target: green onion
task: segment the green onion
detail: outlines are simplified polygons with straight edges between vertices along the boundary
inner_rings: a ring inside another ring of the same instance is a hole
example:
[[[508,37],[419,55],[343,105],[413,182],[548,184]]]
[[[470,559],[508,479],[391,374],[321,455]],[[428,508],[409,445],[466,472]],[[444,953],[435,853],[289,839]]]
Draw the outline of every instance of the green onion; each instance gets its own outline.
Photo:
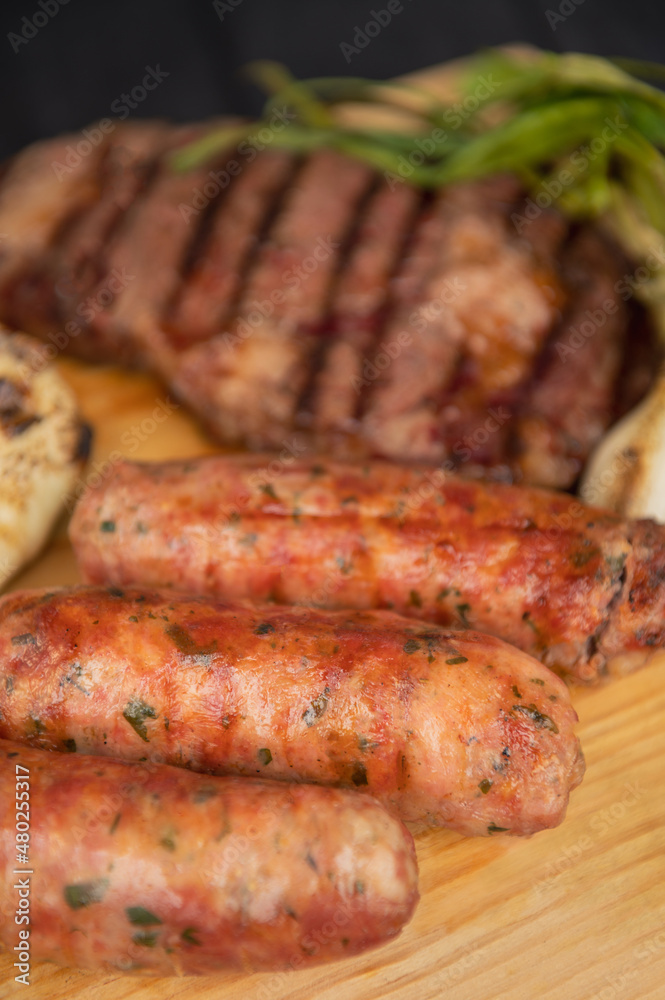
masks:
[[[292,107],[299,115],[303,123],[324,129],[334,126],[334,118],[324,103],[317,98],[311,86],[292,77],[288,70],[279,63],[267,60],[251,62],[246,69],[246,74],[273,96],[268,100],[264,109],[264,116],[268,117],[274,108],[282,104]]]
[[[72,884],[64,887],[64,897],[67,904],[71,909],[76,910],[89,907],[91,905],[102,901],[109,886],[109,880],[105,877],[88,882]]]
[[[130,923],[137,926],[149,926],[162,924],[162,920],[150,911],[140,906],[127,907],[125,911]]]

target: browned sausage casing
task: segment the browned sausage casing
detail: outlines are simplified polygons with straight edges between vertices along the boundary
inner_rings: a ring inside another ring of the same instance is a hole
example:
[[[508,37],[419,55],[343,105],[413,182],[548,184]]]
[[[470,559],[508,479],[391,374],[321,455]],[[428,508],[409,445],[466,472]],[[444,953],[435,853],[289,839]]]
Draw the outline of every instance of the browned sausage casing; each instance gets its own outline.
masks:
[[[140,970],[163,975],[207,974],[226,969],[295,969],[353,955],[392,939],[410,918],[418,898],[415,850],[410,833],[375,800],[344,790],[197,775],[161,764],[138,764],[45,752],[0,739],[0,940],[12,955],[21,931],[29,927],[30,958],[92,969]],[[28,802],[29,848],[27,866],[17,861],[16,821],[25,826],[26,809],[16,813],[13,801]],[[14,874],[23,867],[31,875]]]
[[[573,728],[576,718],[564,683],[531,657],[496,639],[471,632],[452,632],[384,612],[327,612],[271,606],[257,608],[156,592],[79,587],[55,592],[16,592],[0,600],[0,735],[42,747],[139,760],[148,757],[203,771],[354,787],[369,792],[409,821],[447,826],[466,834],[483,835],[504,831],[527,835],[562,820],[570,791],[582,778],[583,762]]]
[[[71,537],[86,581],[169,586],[196,593],[330,607],[390,608],[413,617],[490,632],[531,653],[561,673],[588,683],[608,671],[632,670],[665,644],[665,528],[650,521],[627,521],[606,511],[585,506],[570,496],[542,490],[486,484],[445,476],[439,469],[406,467],[380,462],[364,465],[295,461],[285,448],[280,457],[224,456],[193,461],[147,464],[121,463],[79,502],[71,527]]]

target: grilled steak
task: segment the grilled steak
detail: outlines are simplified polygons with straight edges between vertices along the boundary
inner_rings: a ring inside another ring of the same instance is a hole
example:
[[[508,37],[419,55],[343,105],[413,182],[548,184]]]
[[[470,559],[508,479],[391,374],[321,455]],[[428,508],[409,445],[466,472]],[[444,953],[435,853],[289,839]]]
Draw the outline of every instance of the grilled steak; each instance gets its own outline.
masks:
[[[77,153],[75,148],[79,135],[66,135],[57,139],[36,143],[17,155],[4,174],[0,188],[0,295],[2,299],[2,320],[12,323],[12,300],[14,288],[30,268],[41,263],[43,255],[48,253],[57,236],[70,221],[93,203],[98,191],[100,165],[108,140],[108,136],[84,157]]]
[[[621,364],[628,317],[626,304],[617,294],[614,288],[618,275],[612,254],[594,233],[587,230],[578,236],[564,255],[563,265],[570,284],[576,293],[562,323],[555,328],[531,384],[525,392],[518,417],[515,438],[518,465],[524,479],[536,485],[564,488],[578,477],[586,458],[610,422],[614,399],[614,385]]]
[[[74,216],[47,253],[40,254],[32,266],[26,269],[12,291],[11,320],[15,326],[30,328],[44,336],[58,324],[68,339],[70,352],[92,360],[101,358],[101,348],[89,335],[89,319],[106,304],[112,288],[97,298],[92,294],[103,276],[106,245],[123,215],[146,184],[166,141],[169,129],[163,124],[119,123],[111,134],[100,162],[98,184],[86,210]],[[112,287],[123,282],[124,266],[111,280]],[[116,351],[112,348],[109,359],[114,359]]]
[[[181,359],[173,384],[177,393],[192,403],[200,395],[202,383],[206,385],[205,415],[210,426],[226,440],[277,445],[293,426],[300,396],[306,389],[308,373],[317,342],[315,335],[323,331],[333,280],[341,258],[341,252],[356,215],[359,200],[372,182],[372,172],[360,163],[325,150],[312,156],[299,173],[280,213],[261,250],[228,331],[213,338]]]
[[[325,356],[315,379],[310,402],[316,430],[325,433],[355,430],[364,375],[363,368],[364,357],[375,342],[387,304],[389,281],[398,268],[409,226],[415,215],[419,200],[417,193],[406,185],[393,188],[383,184],[372,197],[360,228],[341,275],[334,300],[330,336],[324,344]]]
[[[241,286],[242,276],[251,254],[255,250],[278,197],[294,169],[294,158],[280,152],[267,152],[247,165],[230,192],[216,208],[210,232],[173,308],[169,321],[170,339],[175,349],[180,350],[214,336],[231,320]]]
[[[176,129],[153,182],[143,198],[135,201],[106,253],[104,272],[93,294],[93,301],[105,305],[94,313],[91,323],[92,334],[105,357],[114,356],[118,359],[151,359],[165,371],[171,369],[168,348],[160,329],[161,317],[178,288],[187,253],[197,234],[185,209],[192,203],[197,186],[205,183],[210,168],[206,166],[189,173],[176,173],[167,158],[176,148],[201,136],[207,130],[203,125]],[[121,275],[118,292],[111,286],[113,277]]]
[[[402,356],[379,377],[364,418],[365,433],[376,453],[394,458],[407,454],[412,458],[438,462],[453,451],[471,415],[483,415],[498,393],[503,393],[524,376],[552,320],[550,306],[538,282],[533,257],[514,245],[506,233],[506,209],[518,192],[513,181],[501,178],[481,183],[458,185],[443,190],[438,199],[437,211],[441,231],[435,247],[434,264],[416,302],[404,301],[389,324],[385,340],[390,344],[406,331],[409,343]]]
[[[429,194],[385,181],[360,162],[325,149],[300,159],[282,151],[230,150],[216,162],[189,173],[174,172],[170,151],[208,128],[116,122],[102,143],[75,167],[58,168],[77,137],[67,136],[31,146],[15,158],[0,177],[0,319],[87,358],[144,365],[159,374],[222,442],[276,448],[297,431],[314,447],[345,457],[371,456],[437,462],[470,475],[565,488],[574,484],[592,448],[617,414],[617,380],[631,381],[626,345],[633,312],[621,285],[624,258],[589,225],[572,225],[553,208],[523,226],[514,226],[525,195],[515,177],[502,176],[452,185]]]

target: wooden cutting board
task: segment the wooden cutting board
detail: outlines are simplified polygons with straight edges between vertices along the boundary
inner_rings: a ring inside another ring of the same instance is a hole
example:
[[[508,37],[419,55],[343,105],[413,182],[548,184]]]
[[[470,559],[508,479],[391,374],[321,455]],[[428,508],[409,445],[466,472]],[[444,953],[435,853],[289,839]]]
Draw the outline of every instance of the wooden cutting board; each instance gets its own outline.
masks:
[[[0,998],[26,996],[39,1000],[341,1000],[428,1000],[447,996],[457,1000],[664,1000],[665,990],[665,655],[641,672],[597,690],[573,692],[588,769],[583,784],[573,795],[568,817],[560,828],[525,839],[466,839],[441,830],[416,835],[422,899],[412,922],[395,942],[368,955],[309,972],[209,978],[151,980],[111,974],[102,976],[43,964],[33,964],[29,988],[14,982],[13,958],[0,954]],[[146,375],[61,361],[59,367],[78,395],[85,416],[97,430],[89,476],[104,473],[104,464],[113,450],[137,460],[203,455],[218,450],[183,409],[174,407],[161,384]],[[10,585],[14,588],[75,583],[79,578],[63,519],[47,552]],[[449,70],[419,78],[441,92],[448,90]]]

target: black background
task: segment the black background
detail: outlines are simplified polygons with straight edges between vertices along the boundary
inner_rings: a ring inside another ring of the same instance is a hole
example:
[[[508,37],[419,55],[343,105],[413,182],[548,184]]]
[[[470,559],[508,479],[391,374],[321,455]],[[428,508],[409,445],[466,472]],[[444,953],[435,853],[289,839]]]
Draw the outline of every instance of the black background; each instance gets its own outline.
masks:
[[[353,42],[356,26],[368,23],[372,11],[386,8],[386,0],[230,0],[221,17],[210,0],[68,0],[28,42],[12,46],[9,35],[26,31],[23,18],[43,20],[38,0],[0,0],[0,158],[38,137],[79,129],[93,119],[112,115],[111,103],[140,83],[149,65],[169,75],[132,114],[140,116],[163,116],[184,122],[222,112],[255,113],[260,106],[259,93],[243,81],[240,68],[253,58],[275,58],[285,63],[299,76],[354,75],[384,78],[469,53],[478,47],[513,41],[527,41],[556,51],[573,50],[665,61],[665,13],[660,0],[453,0],[402,0],[403,10],[359,53],[346,60],[340,44]],[[551,22],[561,10],[569,15],[552,26]],[[59,0],[43,0],[52,10]]]

